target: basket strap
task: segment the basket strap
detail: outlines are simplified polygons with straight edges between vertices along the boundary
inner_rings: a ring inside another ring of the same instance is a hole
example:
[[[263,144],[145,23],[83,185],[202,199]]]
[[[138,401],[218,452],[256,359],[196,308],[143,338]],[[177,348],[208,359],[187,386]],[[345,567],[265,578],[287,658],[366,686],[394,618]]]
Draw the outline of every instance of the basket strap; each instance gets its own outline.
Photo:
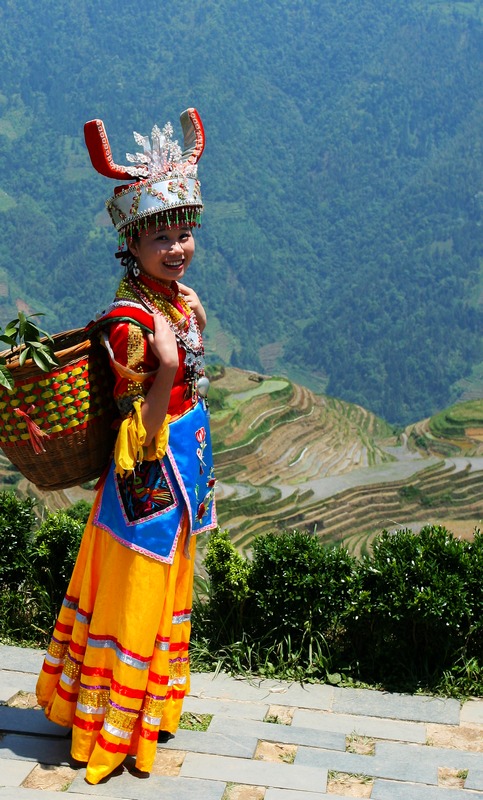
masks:
[[[137,306],[121,306],[111,310],[86,326],[86,332],[89,337],[113,322],[126,322],[134,324],[145,330],[148,333],[154,333],[154,319],[152,313]]]

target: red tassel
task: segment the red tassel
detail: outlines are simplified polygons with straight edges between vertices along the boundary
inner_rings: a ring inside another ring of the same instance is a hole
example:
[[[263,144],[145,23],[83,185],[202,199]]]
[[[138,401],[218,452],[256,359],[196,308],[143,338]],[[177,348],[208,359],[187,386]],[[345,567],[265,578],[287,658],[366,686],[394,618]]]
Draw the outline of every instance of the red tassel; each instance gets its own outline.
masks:
[[[32,405],[29,408],[27,413],[18,408],[14,409],[14,413],[25,420],[30,437],[30,442],[35,453],[38,454],[46,452],[45,448],[42,441],[43,437],[49,438],[48,434],[42,431],[36,423],[29,417],[29,413],[33,412],[36,406]]]

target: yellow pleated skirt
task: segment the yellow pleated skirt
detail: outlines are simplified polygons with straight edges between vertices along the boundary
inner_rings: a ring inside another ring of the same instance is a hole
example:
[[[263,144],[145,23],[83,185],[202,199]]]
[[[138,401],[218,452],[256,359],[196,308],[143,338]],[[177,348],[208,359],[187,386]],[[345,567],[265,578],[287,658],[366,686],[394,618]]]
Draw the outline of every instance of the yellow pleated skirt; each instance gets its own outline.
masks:
[[[159,730],[174,733],[178,726],[185,694],[189,692],[189,646],[195,547],[195,537],[191,539],[186,553],[187,526],[180,537],[173,564],[169,565],[140,554],[120,544],[106,532],[92,525],[92,514],[84,533],[74,571],[62,606],[37,684],[38,701],[53,722],[72,728],[72,758],[87,763],[86,780],[95,785],[120,765],[128,754],[135,756],[137,769],[150,773],[154,761]]]

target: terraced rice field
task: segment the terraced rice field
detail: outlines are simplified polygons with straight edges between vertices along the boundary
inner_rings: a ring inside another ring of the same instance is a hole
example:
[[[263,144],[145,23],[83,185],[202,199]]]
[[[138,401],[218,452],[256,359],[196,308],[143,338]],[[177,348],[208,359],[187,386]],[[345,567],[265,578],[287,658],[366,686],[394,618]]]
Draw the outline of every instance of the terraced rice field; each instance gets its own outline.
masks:
[[[218,503],[220,524],[231,531],[232,539],[241,551],[249,552],[253,536],[271,530],[297,527],[313,531],[327,544],[342,543],[359,556],[367,552],[374,537],[384,528],[403,527],[418,520],[438,522],[439,516],[467,518],[470,531],[483,514],[483,458],[479,459],[479,444],[474,442],[464,450],[452,450],[472,458],[442,459],[437,446],[426,444],[427,458],[398,443],[387,425],[361,407],[332,398],[316,395],[304,388],[279,379],[267,379],[259,382],[255,391],[248,373],[230,369],[220,383],[232,392],[227,408],[214,415],[212,421],[215,439],[215,457],[220,485]],[[439,445],[439,441],[429,430],[429,420],[410,429],[408,433]],[[230,432],[227,443],[225,431]]]

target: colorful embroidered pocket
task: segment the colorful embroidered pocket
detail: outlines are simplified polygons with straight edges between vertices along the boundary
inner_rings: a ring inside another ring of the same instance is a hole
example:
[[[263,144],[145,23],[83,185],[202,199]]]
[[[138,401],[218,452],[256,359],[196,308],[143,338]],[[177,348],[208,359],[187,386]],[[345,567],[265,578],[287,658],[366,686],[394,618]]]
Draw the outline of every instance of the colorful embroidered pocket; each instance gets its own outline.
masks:
[[[123,507],[125,516],[129,522],[144,519],[160,512],[176,504],[168,479],[160,461],[145,461],[138,464],[134,471],[124,477],[116,476],[119,496]]]

